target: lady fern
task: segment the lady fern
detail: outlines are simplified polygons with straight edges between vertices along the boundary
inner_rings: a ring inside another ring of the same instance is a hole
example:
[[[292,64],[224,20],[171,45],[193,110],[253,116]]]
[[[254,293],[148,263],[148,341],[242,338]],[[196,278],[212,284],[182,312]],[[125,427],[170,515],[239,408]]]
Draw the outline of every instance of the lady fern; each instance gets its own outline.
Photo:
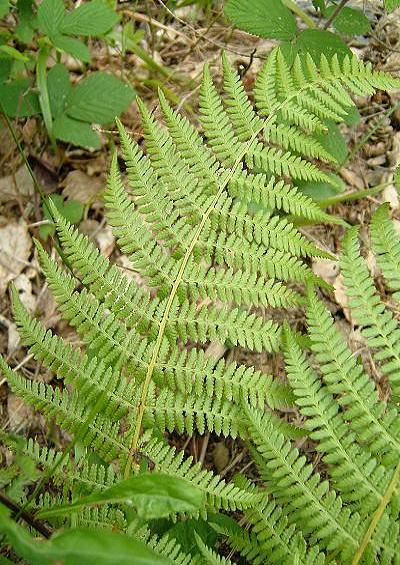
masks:
[[[288,381],[293,389],[299,411],[304,419],[304,426],[322,459],[319,472],[315,471],[313,463],[287,439],[268,413],[253,408],[245,401],[255,459],[268,492],[264,508],[245,511],[252,528],[250,536],[228,528],[224,532],[238,551],[255,563],[298,563],[329,562],[335,559],[340,563],[398,563],[397,545],[400,533],[400,446],[399,439],[400,425],[397,392],[398,325],[391,311],[384,304],[375,287],[359,248],[356,228],[351,228],[345,237],[340,262],[351,312],[374,356],[374,365],[388,381],[393,397],[383,400],[377,385],[351,350],[323,303],[310,292],[307,309],[308,332],[314,361],[299,347],[296,335],[286,326],[284,338],[284,354]],[[382,247],[376,247],[377,227],[383,224],[394,249],[400,243],[389,218],[387,205],[382,205],[374,216],[371,228],[373,247],[382,251]],[[387,250],[386,263],[394,264],[394,256]]]
[[[327,119],[341,121],[353,105],[346,91],[367,93],[398,84],[384,73],[376,73],[355,58],[329,62],[323,57],[318,69],[310,58],[296,60],[290,69],[278,49],[272,52],[259,76],[254,93],[257,109],[253,108],[237,74],[224,56],[224,97],[219,96],[206,66],[200,93],[201,134],[159,94],[164,128],[140,101],[145,150],[137,145],[118,122],[127,182],[126,186],[114,154],[105,198],[107,216],[121,250],[130,258],[134,281],[99,253],[89,239],[76,230],[52,207],[66,268],[58,265],[37,242],[39,261],[63,318],[76,330],[83,347],[73,346],[31,317],[13,291],[13,312],[23,341],[35,358],[64,382],[65,387],[32,381],[13,371],[0,358],[0,365],[13,391],[75,436],[84,453],[83,458],[66,458],[31,443],[26,447],[36,463],[62,487],[64,500],[98,490],[140,471],[139,460],[164,473],[189,481],[204,493],[203,517],[215,510],[246,511],[255,528],[250,538],[260,549],[260,554],[236,533],[237,548],[251,559],[302,560],[311,534],[321,547],[310,550],[310,562],[320,563],[324,552],[347,556],[356,550],[364,532],[361,509],[369,511],[382,501],[399,448],[395,406],[382,407],[371,383],[339,340],[321,306],[311,301],[309,316],[312,342],[327,383],[322,391],[288,330],[284,341],[289,370],[289,382],[300,405],[313,403],[312,434],[320,426],[327,463],[338,466],[331,478],[343,496],[342,500],[296,451],[291,451],[289,437],[298,437],[298,431],[270,411],[290,403],[293,396],[290,386],[257,370],[210,356],[203,346],[214,341],[272,353],[282,347],[282,328],[273,320],[272,309],[297,307],[306,301],[300,286],[321,284],[303,259],[312,256],[327,256],[289,223],[288,215],[315,221],[339,222],[296,188],[296,180],[310,179],[331,182],[329,167],[334,161],[317,139]],[[162,436],[165,431],[192,434],[193,430],[253,439],[262,476],[276,502],[265,503],[264,495],[249,485],[232,486],[168,446]],[[127,531],[176,563],[226,562],[200,543],[195,558],[181,553],[175,542],[132,527]],[[106,507],[101,513],[92,509],[74,517],[74,523],[112,525],[116,509]],[[375,556],[384,550],[392,511],[384,509],[385,528],[377,528],[371,548]],[[363,489],[358,499],[353,492],[353,484],[342,477],[350,469]],[[48,506],[53,498],[49,495],[35,500],[36,505]],[[317,390],[311,399],[307,397],[309,385]],[[96,466],[91,459],[93,452],[102,459]],[[357,449],[351,434],[361,442]]]

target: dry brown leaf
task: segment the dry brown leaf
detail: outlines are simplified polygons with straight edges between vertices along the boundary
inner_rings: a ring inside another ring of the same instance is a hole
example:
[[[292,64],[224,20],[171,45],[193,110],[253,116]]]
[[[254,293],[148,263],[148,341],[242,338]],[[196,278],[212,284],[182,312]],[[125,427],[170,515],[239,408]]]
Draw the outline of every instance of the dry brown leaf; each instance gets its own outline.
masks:
[[[22,430],[29,426],[32,420],[32,409],[23,402],[18,396],[13,393],[9,393],[7,400],[7,405],[9,424],[9,429],[13,432],[21,431]]]
[[[34,312],[36,305],[36,297],[32,293],[32,286],[31,282],[27,276],[22,272],[13,282],[15,287],[17,290],[21,301],[25,307],[29,312]]]
[[[20,343],[20,337],[16,324],[12,322],[11,321],[8,325],[8,330],[7,351],[8,355],[12,355],[18,348]]]
[[[344,284],[343,277],[340,273],[336,278],[333,284],[334,289],[334,293],[335,299],[337,303],[342,309],[346,319],[350,322],[352,321],[351,317],[351,313],[348,304],[348,299],[346,294]]]
[[[339,272],[339,266],[337,261],[316,258],[312,260],[312,269],[314,273],[325,281],[329,284],[332,284],[335,280]]]
[[[28,260],[31,252],[32,242],[31,238],[24,223],[18,223],[12,222],[0,228],[0,295],[4,293],[9,282],[17,277],[27,265]]]
[[[64,188],[62,192],[63,196],[69,200],[73,200],[78,201],[84,204],[90,204],[97,200],[101,191],[104,187],[104,181],[99,177],[92,177],[79,170],[74,170],[69,172],[62,184]]]
[[[34,193],[34,187],[32,179],[25,166],[21,166],[16,172],[15,175],[10,175],[0,178],[0,202],[6,202],[17,199],[19,197],[32,197]]]
[[[105,226],[96,221],[97,220],[88,219],[81,222],[79,226],[79,230],[90,238],[96,245],[105,257],[109,257],[112,253],[115,247],[115,239],[112,231],[109,226]]]
[[[391,184],[385,188],[382,194],[383,200],[384,202],[388,202],[392,210],[397,210],[399,207],[399,197],[398,192],[396,188],[393,184]]]
[[[227,348],[222,344],[218,342],[211,342],[208,346],[205,351],[205,357],[209,358],[211,357],[214,359],[218,360],[222,358],[227,350]]]
[[[229,450],[223,441],[216,443],[213,452],[213,456],[214,464],[218,473],[225,469],[228,464],[230,460],[230,455]]]
[[[350,169],[343,168],[340,170],[340,174],[343,179],[346,183],[348,185],[351,187],[358,188],[356,189],[360,190],[364,189],[364,182],[361,176],[360,176]]]

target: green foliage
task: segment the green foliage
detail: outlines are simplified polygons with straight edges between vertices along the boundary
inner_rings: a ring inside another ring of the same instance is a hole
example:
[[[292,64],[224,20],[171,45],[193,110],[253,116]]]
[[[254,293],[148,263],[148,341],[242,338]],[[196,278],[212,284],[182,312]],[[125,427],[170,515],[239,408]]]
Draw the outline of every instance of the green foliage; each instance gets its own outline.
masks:
[[[160,473],[143,473],[120,482],[100,492],[79,499],[67,505],[56,506],[50,509],[39,512],[38,516],[46,518],[72,513],[85,506],[111,504],[122,504],[134,507],[139,518],[146,520],[165,517],[179,513],[193,513],[199,511],[204,505],[201,490],[183,479]]]
[[[43,217],[50,223],[43,225],[39,228],[40,237],[45,240],[51,235],[55,235],[55,227],[52,221],[53,219],[50,210],[50,204],[53,204],[61,215],[72,224],[76,224],[80,222],[83,216],[84,208],[80,202],[72,200],[67,202],[58,194],[54,194],[45,199],[42,205]]]
[[[390,12],[394,11],[396,8],[400,7],[400,0],[384,0],[384,4],[387,11]]]
[[[237,27],[257,36],[279,40],[283,42],[282,47],[290,64],[296,55],[309,53],[318,64],[322,53],[329,59],[335,54],[341,58],[352,54],[340,36],[323,29],[317,29],[315,21],[311,18],[294,2],[286,2],[282,0],[228,0],[225,5],[225,12],[227,16]],[[370,23],[361,10],[348,7],[343,7],[332,22],[337,32],[345,36],[366,33],[370,30]],[[318,14],[327,20],[336,12],[337,4],[326,6],[325,2],[320,2],[315,8]],[[299,16],[306,24],[308,29],[302,30],[298,28],[295,15]]]
[[[35,539],[23,528],[17,525],[14,520],[10,518],[4,506],[0,504],[0,532],[6,535],[8,540],[20,557],[24,558],[29,563],[33,565],[51,565],[59,561],[73,565],[77,565],[83,561],[88,564],[94,564],[109,565],[117,563],[130,563],[134,554],[135,562],[139,565],[171,565],[171,560],[155,552],[147,545],[141,541],[116,532],[106,531],[95,531],[91,529],[77,528],[68,530],[55,535],[50,540],[45,542]]]
[[[231,543],[251,561],[298,562],[310,554],[310,562],[321,563],[325,554],[349,557],[359,548],[372,511],[384,500],[398,455],[397,405],[381,403],[371,382],[344,343],[321,304],[305,295],[302,289],[321,283],[303,259],[326,255],[297,230],[287,216],[338,223],[295,187],[297,179],[333,182],[326,172],[336,159],[318,140],[326,119],[341,121],[353,106],[348,92],[368,93],[398,85],[397,81],[352,58],[343,60],[322,58],[318,68],[311,58],[297,58],[290,69],[279,49],[272,51],[254,86],[254,108],[237,74],[224,56],[224,96],[219,95],[206,66],[200,93],[201,134],[160,95],[163,127],[140,100],[144,145],[139,147],[118,121],[126,178],[120,174],[117,153],[113,158],[105,199],[108,219],[121,250],[130,259],[133,280],[101,254],[88,238],[74,229],[54,201],[49,203],[66,267],[61,266],[37,243],[38,259],[62,318],[77,332],[79,346],[65,341],[28,313],[14,288],[12,292],[13,313],[21,338],[34,358],[55,375],[53,382],[34,381],[11,369],[1,357],[0,366],[12,391],[75,437],[64,455],[33,442],[7,441],[12,450],[28,454],[50,487],[45,493],[36,491],[29,503],[56,528],[66,528],[41,545],[5,519],[2,528],[23,558],[30,550],[32,559],[79,559],[71,553],[83,544],[81,535],[87,535],[83,557],[89,563],[94,551],[133,551],[138,539],[144,559],[155,552],[164,563],[225,563],[203,537],[186,555],[174,539],[174,520],[203,518],[221,511],[243,512],[254,529],[248,536],[235,530]],[[270,495],[242,479],[230,484],[168,445],[165,434],[213,433],[253,442],[252,451]],[[283,349],[287,359],[289,383],[227,359],[217,360],[205,346],[213,342],[269,352]],[[315,377],[298,345],[298,338],[273,319],[274,310],[302,305],[308,300],[310,338],[325,384]],[[330,478],[322,480],[291,442],[308,431],[320,445]],[[392,533],[392,500],[371,542],[371,555],[387,557],[386,536]],[[292,404],[295,397],[309,422],[304,431],[272,411]],[[232,523],[214,520],[215,528],[230,530]],[[164,531],[152,518],[168,515]],[[182,481],[191,486],[182,494]],[[361,491],[354,495],[355,480]],[[162,474],[164,491],[158,486]],[[121,534],[111,531],[117,524]]]
[[[375,382],[352,352],[323,303],[310,293],[308,298],[307,317],[312,356],[301,350],[293,332],[287,327],[285,331],[284,348],[287,376],[296,398],[296,404],[324,465],[316,471],[312,462],[280,432],[270,414],[251,408],[246,404],[255,459],[269,494],[265,506],[245,511],[253,530],[246,534],[234,528],[221,528],[234,547],[253,563],[326,563],[334,557],[341,563],[398,563],[394,541],[399,536],[399,493],[400,471],[399,408],[395,398],[382,399]],[[340,262],[350,309],[374,357],[375,370],[386,376],[393,395],[398,396],[398,378],[400,345],[398,324],[379,296],[365,262],[360,253],[357,231],[354,227],[345,236]],[[371,228],[374,233],[377,224],[392,224],[388,217],[388,208],[385,204],[375,214]]]
[[[287,7],[283,4],[281,0],[271,0],[267,2],[263,0],[253,0],[250,8],[247,2],[240,0],[230,0],[227,4],[225,10],[227,16],[240,28],[248,32],[261,37],[289,41],[293,39],[296,33],[297,29],[295,18]]]
[[[115,76],[104,72],[94,72],[83,77],[76,86],[71,86],[68,69],[59,62],[47,71],[48,62],[54,51],[65,52],[86,63],[90,62],[90,54],[87,44],[77,37],[103,37],[117,24],[118,18],[106,0],[93,0],[84,3],[70,12],[66,12],[63,0],[43,0],[35,13],[33,0],[18,0],[14,9],[19,22],[10,32],[8,44],[0,45],[0,50],[3,58],[4,74],[1,78],[0,101],[2,110],[8,115],[14,117],[27,117],[41,112],[51,140],[57,139],[80,146],[97,149],[100,147],[100,138],[92,129],[91,124],[106,124],[111,122],[127,108],[134,98],[134,90]],[[27,46],[22,54],[13,47],[12,43],[34,44],[32,53]],[[36,89],[30,77],[36,74]]]
[[[333,21],[333,27],[340,33],[348,36],[357,35],[363,35],[367,33],[371,30],[371,25],[368,19],[361,10],[348,7],[345,6]],[[324,17],[329,18],[333,15],[336,9],[336,5],[333,5],[326,8],[323,12]]]

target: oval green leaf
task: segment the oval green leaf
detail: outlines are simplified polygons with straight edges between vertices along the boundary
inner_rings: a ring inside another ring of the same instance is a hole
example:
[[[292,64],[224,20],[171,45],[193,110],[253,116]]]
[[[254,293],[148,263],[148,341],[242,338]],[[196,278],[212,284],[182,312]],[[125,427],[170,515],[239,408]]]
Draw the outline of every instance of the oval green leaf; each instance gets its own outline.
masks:
[[[309,53],[315,62],[319,65],[322,53],[329,60],[336,54],[340,60],[343,60],[345,56],[352,56],[352,52],[349,48],[336,34],[323,30],[307,29],[300,33],[295,44],[299,53],[304,55],[304,54]]]
[[[344,7],[335,18],[332,24],[337,31],[342,34],[351,36],[356,35],[362,35],[370,31],[371,25],[368,19],[361,10],[348,7]],[[324,15],[328,20],[336,9],[336,6],[330,6],[325,10]]]
[[[72,118],[91,123],[104,124],[111,123],[115,117],[125,111],[133,99],[135,94],[133,89],[113,75],[99,71],[91,74],[81,81],[73,89],[67,98],[66,107],[66,113]]]
[[[118,483],[103,491],[83,498],[68,505],[63,505],[39,512],[38,516],[45,518],[68,514],[82,507],[97,504],[124,504],[134,507],[140,517],[146,520],[166,517],[176,513],[195,512],[201,509],[204,504],[204,497],[201,490],[182,479],[160,473],[143,473]]]
[[[294,38],[297,31],[296,21],[293,15],[287,7],[283,5],[282,0],[229,0],[225,7],[225,13],[230,20],[239,28],[251,34],[261,37],[288,41]]]
[[[172,565],[172,560],[157,554],[143,542],[120,533],[103,530],[96,530],[85,528],[70,529],[54,535],[47,541],[40,541],[31,536],[26,529],[15,523],[9,516],[8,510],[0,504],[0,533],[6,535],[8,541],[18,555],[31,565],[48,565],[56,563],[63,563],[63,565],[107,565],[121,564],[150,565]]]

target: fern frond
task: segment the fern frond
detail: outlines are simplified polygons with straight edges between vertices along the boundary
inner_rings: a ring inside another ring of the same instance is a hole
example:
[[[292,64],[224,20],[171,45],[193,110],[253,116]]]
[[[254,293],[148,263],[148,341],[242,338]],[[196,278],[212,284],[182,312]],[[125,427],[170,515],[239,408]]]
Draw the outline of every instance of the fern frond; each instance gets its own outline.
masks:
[[[101,360],[85,355],[78,349],[74,348],[64,340],[43,327],[41,323],[30,317],[20,301],[17,292],[13,291],[13,311],[23,343],[28,346],[30,351],[38,361],[42,362],[45,367],[56,373],[58,377],[64,379],[66,384],[73,384],[88,404],[95,400],[102,394],[107,400],[107,408],[106,415],[114,421],[120,420],[129,410],[134,408],[131,399],[135,397],[134,390],[134,381],[128,382],[115,372]]]
[[[261,456],[260,472],[269,490],[280,505],[285,507],[285,511],[290,521],[301,523],[305,533],[311,533],[329,550],[341,549],[343,559],[354,553],[358,546],[360,534],[360,518],[358,514],[353,514],[343,507],[342,501],[334,491],[330,489],[327,481],[322,481],[318,473],[313,473],[312,465],[306,463],[306,458],[299,455],[299,451],[291,447],[290,443],[281,433],[277,431],[267,414],[262,414],[252,409],[247,408],[252,440]]]
[[[229,536],[230,543],[254,564],[263,563],[279,563],[317,565],[325,563],[325,555],[319,551],[318,546],[308,547],[302,533],[297,530],[294,524],[290,524],[282,509],[274,502],[270,502],[263,508],[246,511],[246,516],[252,526],[250,541],[241,541],[239,536]],[[254,535],[256,543],[252,542]]]
[[[362,333],[371,349],[378,349],[374,356],[376,360],[380,362],[380,370],[388,376],[394,394],[398,396],[400,392],[400,330],[391,311],[385,307],[378,294],[372,280],[365,262],[361,257],[357,238],[357,231],[353,229],[346,234],[344,239],[340,265],[352,313],[356,321],[362,328]],[[379,222],[380,232],[385,231],[384,220]]]
[[[390,220],[388,214],[389,204],[382,204],[372,217],[371,228],[371,235],[372,247],[377,260],[378,265],[389,287],[394,293],[393,297],[398,301],[400,300],[400,241],[393,224]]]
[[[288,151],[269,146],[265,147],[261,142],[246,153],[246,164],[252,169],[264,171],[276,176],[289,176],[295,179],[313,181],[317,181],[331,183],[331,178],[323,172],[319,170],[317,166]]]
[[[194,555],[183,553],[180,546],[174,538],[170,537],[166,534],[160,537],[154,534],[146,527],[142,527],[133,534],[138,539],[144,542],[159,555],[160,555],[170,560],[170,562],[176,565],[201,565],[201,561],[197,555],[193,556]]]
[[[46,446],[42,447],[31,438],[24,442],[24,447],[23,451],[38,465],[46,471],[53,469],[53,479],[56,484],[64,485],[68,485],[75,496],[83,495],[102,490],[114,484],[121,479],[120,474],[115,471],[112,465],[107,466],[100,464],[90,463],[85,459],[79,462],[67,458],[61,465],[56,466],[56,464],[61,458],[63,453],[55,450]]]
[[[236,133],[240,141],[248,141],[253,135],[259,131],[262,122],[254,110],[249,100],[239,75],[230,64],[226,53],[222,53],[222,58],[224,85],[224,90],[227,96],[224,99],[226,110],[229,115]]]
[[[374,383],[363,371],[362,367],[349,349],[338,329],[334,326],[332,318],[324,306],[315,296],[310,295],[307,317],[312,348],[329,392],[338,395],[337,401],[344,409],[343,415],[347,421],[351,421],[351,425],[359,441],[367,444],[379,461],[384,454],[383,463],[390,464],[399,459],[400,453],[400,445],[399,438],[400,424],[395,407],[378,399],[378,395]]]
[[[324,460],[328,466],[328,471],[332,478],[343,499],[352,503],[361,514],[373,512],[376,507],[380,504],[391,478],[384,467],[379,465],[375,459],[357,443],[356,435],[347,424],[339,409],[339,404],[328,390],[321,382],[319,375],[311,369],[304,354],[296,342],[292,333],[288,330],[285,334],[285,359],[288,379],[293,388],[300,411],[307,419],[304,426],[310,431],[310,438],[318,441],[317,450],[324,454]]]
[[[31,381],[12,371],[0,356],[0,368],[5,375],[12,390],[28,404],[41,411],[49,418],[55,418],[58,424],[74,433],[80,433],[82,443],[97,451],[106,461],[111,461],[128,452],[128,448],[120,440],[119,423],[110,422],[108,418],[104,416],[100,406],[98,413],[89,422],[88,418],[89,412],[82,398],[75,394],[70,394],[65,390],[61,391],[43,383]]]

